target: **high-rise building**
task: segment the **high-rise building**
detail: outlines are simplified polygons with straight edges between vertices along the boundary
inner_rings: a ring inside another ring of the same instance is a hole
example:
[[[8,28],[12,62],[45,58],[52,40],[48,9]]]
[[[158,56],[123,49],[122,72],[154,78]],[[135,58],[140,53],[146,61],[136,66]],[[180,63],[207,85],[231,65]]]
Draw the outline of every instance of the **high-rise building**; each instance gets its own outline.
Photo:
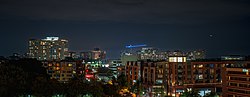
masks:
[[[29,48],[28,54],[30,58],[35,58],[39,60],[61,60],[66,59],[64,58],[68,56],[68,40],[63,39],[59,39],[59,37],[48,37],[45,39],[30,39],[29,42]]]

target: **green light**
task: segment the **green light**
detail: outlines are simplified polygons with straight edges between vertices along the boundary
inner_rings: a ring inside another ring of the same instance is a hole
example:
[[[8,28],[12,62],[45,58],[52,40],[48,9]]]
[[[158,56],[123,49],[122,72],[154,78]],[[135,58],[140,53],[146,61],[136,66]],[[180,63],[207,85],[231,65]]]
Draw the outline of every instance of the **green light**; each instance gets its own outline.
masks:
[[[242,69],[242,72],[248,72],[248,69]]]

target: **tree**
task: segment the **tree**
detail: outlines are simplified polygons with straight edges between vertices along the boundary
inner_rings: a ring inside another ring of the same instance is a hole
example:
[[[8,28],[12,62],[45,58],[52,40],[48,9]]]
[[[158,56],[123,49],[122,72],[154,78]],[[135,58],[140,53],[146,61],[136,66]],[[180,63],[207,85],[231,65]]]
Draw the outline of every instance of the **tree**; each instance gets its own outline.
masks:
[[[23,95],[25,93],[26,87],[25,87],[27,83],[27,73],[24,72],[23,69],[10,64],[6,64],[8,63],[4,64],[0,64],[0,96],[3,97],[9,97]]]
[[[47,79],[44,77],[37,77],[35,78],[37,79],[33,80],[31,89],[32,91],[32,95],[36,96],[37,97],[41,97],[45,96],[46,97],[53,96],[55,93],[55,91],[54,91],[52,86],[54,86],[49,83],[48,79]]]
[[[102,86],[102,83],[95,81],[97,80],[92,80],[89,84],[88,90],[90,90],[90,94],[91,94],[95,97],[102,97],[104,94]]]
[[[107,84],[105,85],[104,83],[103,87],[103,91],[105,95],[115,97],[119,97],[120,95],[118,93],[118,88],[117,87],[113,85]]]
[[[23,70],[24,71],[31,74],[29,75],[32,76],[34,79],[34,76],[39,75],[47,75],[46,69],[44,68],[42,63],[36,59],[26,58],[21,58],[23,59],[15,60],[10,60],[10,61],[9,63],[18,67],[22,68]]]
[[[122,75],[118,76],[117,80],[118,84],[120,87],[121,88],[128,87],[128,84],[126,76],[124,74],[120,74]]]
[[[165,96],[164,95],[164,88],[162,87],[160,88],[154,89],[155,95],[157,97],[159,95],[161,95],[161,97]]]
[[[78,96],[87,94],[85,90],[84,92],[85,89],[86,91],[88,86],[86,85],[80,80],[74,79],[76,80],[70,80],[69,84],[68,82],[66,86],[66,90],[65,93],[66,91],[66,96],[69,97],[78,97]]]
[[[199,95],[199,91],[197,89],[193,89],[190,91],[184,90],[186,91],[182,93],[180,97],[202,97]]]
[[[220,97],[216,94],[218,93],[212,92],[208,93],[203,97]]]
[[[140,80],[136,80],[136,82],[132,85],[130,91],[131,89],[131,92],[137,93],[139,96],[141,94],[143,89],[141,84]]]

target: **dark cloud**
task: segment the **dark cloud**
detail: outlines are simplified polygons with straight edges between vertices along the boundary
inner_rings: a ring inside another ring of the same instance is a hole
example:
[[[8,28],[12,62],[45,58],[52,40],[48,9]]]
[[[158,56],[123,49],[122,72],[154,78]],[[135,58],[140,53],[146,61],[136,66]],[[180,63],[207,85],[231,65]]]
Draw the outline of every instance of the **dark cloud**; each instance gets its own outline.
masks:
[[[212,22],[211,20],[217,21],[220,20],[225,20],[225,16],[230,19],[234,19],[229,17],[249,15],[250,11],[247,9],[250,9],[249,2],[243,2],[239,0],[177,0],[4,0],[1,4],[1,12],[5,12],[6,14],[25,17],[29,19],[42,20],[51,20],[88,21],[105,21],[126,22],[130,22],[151,23],[155,24],[162,23],[170,24],[183,23],[188,24],[208,22]]]

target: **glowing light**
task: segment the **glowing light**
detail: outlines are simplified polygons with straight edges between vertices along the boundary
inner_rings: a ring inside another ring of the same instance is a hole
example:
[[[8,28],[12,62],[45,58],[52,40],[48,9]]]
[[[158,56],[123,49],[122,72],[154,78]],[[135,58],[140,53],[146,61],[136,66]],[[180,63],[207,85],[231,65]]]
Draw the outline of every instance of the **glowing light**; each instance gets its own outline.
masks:
[[[86,74],[85,77],[88,78],[93,78],[94,76],[90,74]]]
[[[248,69],[242,69],[242,72],[248,72]]]
[[[59,37],[45,37],[47,38],[42,40],[54,41],[59,40]]]
[[[169,62],[186,62],[186,57],[169,57]]]
[[[124,46],[127,48],[132,48],[141,47],[148,46],[146,44],[143,44],[139,45],[132,45]]]

